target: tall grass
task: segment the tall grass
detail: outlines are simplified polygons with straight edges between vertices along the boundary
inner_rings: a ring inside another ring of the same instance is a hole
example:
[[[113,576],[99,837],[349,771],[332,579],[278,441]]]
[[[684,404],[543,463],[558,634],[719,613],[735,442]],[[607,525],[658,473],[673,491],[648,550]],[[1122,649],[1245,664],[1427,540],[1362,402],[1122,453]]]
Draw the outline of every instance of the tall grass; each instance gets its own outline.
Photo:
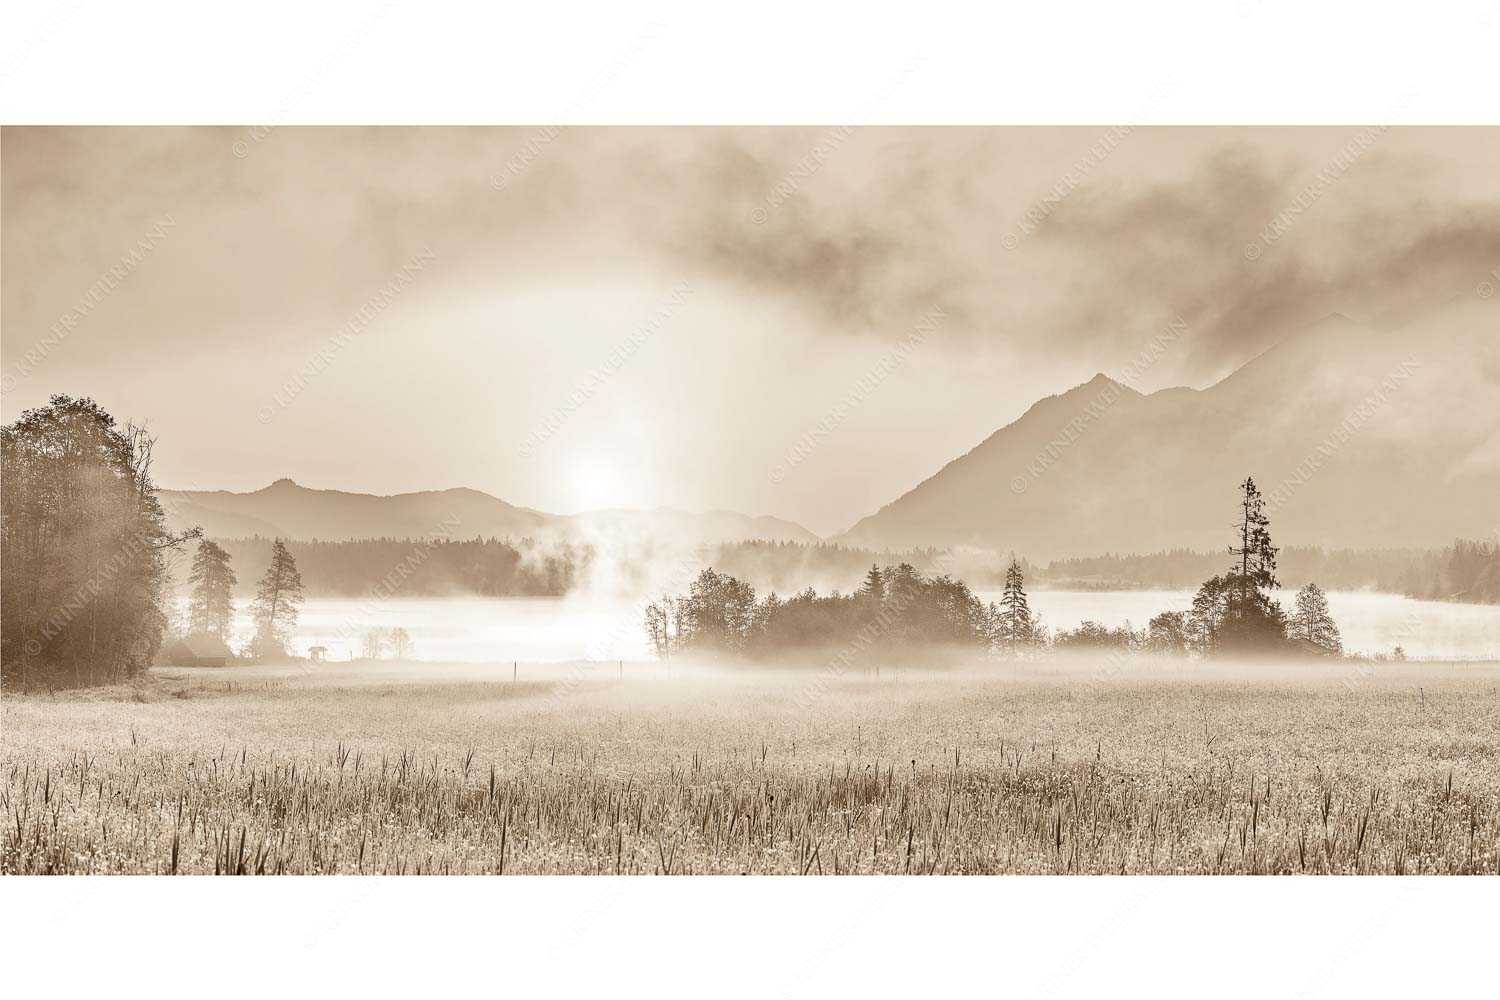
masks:
[[[714,685],[591,684],[558,704],[545,684],[419,683],[187,689],[194,697],[142,703],[6,699],[0,799],[0,870],[10,873],[774,873],[797,874],[1106,873],[1498,873],[1500,864],[1500,705],[1493,674],[1425,678],[1422,697],[1399,676],[1351,691],[1331,683],[1117,683],[1079,692],[1061,681],[934,678],[921,682],[844,680],[808,712],[795,708],[793,687],[773,680]]]

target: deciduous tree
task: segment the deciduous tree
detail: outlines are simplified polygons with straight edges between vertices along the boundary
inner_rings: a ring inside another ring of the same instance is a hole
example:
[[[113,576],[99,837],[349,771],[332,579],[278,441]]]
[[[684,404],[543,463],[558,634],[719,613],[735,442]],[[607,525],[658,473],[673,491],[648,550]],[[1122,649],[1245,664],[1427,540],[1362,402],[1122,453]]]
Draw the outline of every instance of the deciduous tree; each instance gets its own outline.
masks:
[[[169,616],[165,553],[200,534],[196,529],[177,534],[169,532],[150,472],[155,439],[139,426],[121,425],[92,399],[55,395],[47,406],[25,411],[16,422],[0,430],[0,561],[0,668],[8,678],[78,686],[121,681],[146,669],[157,655]]]
[[[1297,593],[1288,625],[1289,637],[1312,645],[1321,651],[1323,655],[1336,656],[1342,654],[1342,648],[1340,632],[1330,612],[1326,596],[1315,583],[1309,583]]]

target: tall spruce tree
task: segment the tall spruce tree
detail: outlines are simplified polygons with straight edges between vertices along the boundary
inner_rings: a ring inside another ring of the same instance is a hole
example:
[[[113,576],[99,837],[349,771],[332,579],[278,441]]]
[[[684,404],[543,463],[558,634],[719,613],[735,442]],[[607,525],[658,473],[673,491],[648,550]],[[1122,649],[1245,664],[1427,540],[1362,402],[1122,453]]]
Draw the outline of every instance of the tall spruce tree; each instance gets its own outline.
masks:
[[[301,578],[293,558],[281,540],[274,540],[271,563],[262,579],[252,607],[252,614],[256,627],[254,650],[257,656],[263,658],[274,658],[287,656],[287,646],[298,620],[300,606],[303,598]]]
[[[1033,643],[1037,630],[1024,588],[1024,575],[1017,559],[1013,555],[1006,574],[1006,581],[999,607],[998,639],[1003,650],[1015,652]]]
[[[1280,605],[1268,593],[1280,585],[1275,575],[1278,549],[1272,544],[1264,499],[1250,477],[1238,486],[1241,493],[1241,517],[1236,526],[1239,544],[1230,546],[1229,553],[1237,560],[1226,575],[1215,577],[1204,583],[1196,596],[1189,620],[1192,646],[1207,655],[1219,652],[1264,652],[1286,646],[1286,617]]]
[[[192,587],[188,611],[189,631],[210,633],[227,642],[232,631],[234,612],[232,600],[236,577],[231,567],[229,554],[213,541],[205,540],[200,543],[194,556],[189,581]]]
[[[1240,486],[1242,514],[1238,527],[1241,545],[1229,547],[1229,553],[1240,561],[1232,572],[1241,601],[1248,606],[1251,590],[1279,588],[1279,582],[1275,577],[1277,549],[1272,543],[1269,531],[1269,518],[1264,512],[1265,501],[1252,479],[1248,477]]]

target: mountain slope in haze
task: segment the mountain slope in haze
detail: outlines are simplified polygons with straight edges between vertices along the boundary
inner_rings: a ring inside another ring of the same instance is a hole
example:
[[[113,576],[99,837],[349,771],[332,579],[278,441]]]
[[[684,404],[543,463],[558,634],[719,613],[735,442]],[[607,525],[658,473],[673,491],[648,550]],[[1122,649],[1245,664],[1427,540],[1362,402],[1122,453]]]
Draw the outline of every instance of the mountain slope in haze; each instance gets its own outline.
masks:
[[[1336,315],[1292,336],[1207,389],[1173,388],[1146,395],[1101,375],[1058,396],[1050,396],[928,479],[833,541],[896,550],[929,545],[1013,550],[1035,559],[1226,544],[1236,509],[1236,484],[1252,475],[1269,499],[1273,536],[1280,544],[1362,547],[1444,545],[1459,537],[1490,537],[1500,526],[1500,320],[1494,308],[1477,302],[1457,303],[1399,330],[1370,329]]]
[[[723,511],[696,513],[673,511],[601,511],[575,515],[553,515],[509,504],[481,491],[463,488],[382,496],[303,487],[286,478],[250,493],[160,490],[160,498],[174,531],[200,525],[208,537],[222,538],[258,536],[327,541],[367,538],[481,537],[553,539],[577,542],[603,538],[653,536],[697,544],[747,540],[817,542],[820,538],[794,522]]]

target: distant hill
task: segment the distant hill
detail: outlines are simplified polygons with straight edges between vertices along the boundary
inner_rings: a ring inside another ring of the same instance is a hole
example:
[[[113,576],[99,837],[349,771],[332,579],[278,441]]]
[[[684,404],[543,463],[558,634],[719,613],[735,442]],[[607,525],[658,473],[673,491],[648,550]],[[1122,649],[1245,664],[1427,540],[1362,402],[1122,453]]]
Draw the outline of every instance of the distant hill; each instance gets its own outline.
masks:
[[[1035,559],[1175,548],[1211,549],[1227,543],[1237,484],[1250,474],[1271,500],[1272,533],[1278,544],[1362,548],[1443,546],[1458,537],[1491,537],[1500,525],[1500,312],[1475,298],[1398,329],[1371,329],[1336,315],[1294,335],[1207,389],[1173,388],[1146,395],[1103,376],[1034,404],[1024,415],[831,542],[893,551],[927,545],[1014,550]]]
[[[546,515],[515,506],[473,489],[455,489],[384,496],[307,488],[283,478],[265,488],[250,493],[161,491],[161,499],[173,527],[201,525],[209,537],[245,537],[257,535],[305,540],[341,540],[359,538],[522,536],[540,533],[552,520]]]
[[[603,511],[572,515],[555,515],[513,505],[478,490],[462,488],[384,496],[308,488],[285,478],[252,493],[160,490],[160,498],[175,531],[196,525],[214,538],[267,537],[332,541],[374,538],[484,537],[507,538],[550,538],[569,541],[601,540],[608,537],[658,537],[684,543],[711,544],[744,540],[818,542],[816,535],[793,522],[726,511],[695,513],[676,511]]]

